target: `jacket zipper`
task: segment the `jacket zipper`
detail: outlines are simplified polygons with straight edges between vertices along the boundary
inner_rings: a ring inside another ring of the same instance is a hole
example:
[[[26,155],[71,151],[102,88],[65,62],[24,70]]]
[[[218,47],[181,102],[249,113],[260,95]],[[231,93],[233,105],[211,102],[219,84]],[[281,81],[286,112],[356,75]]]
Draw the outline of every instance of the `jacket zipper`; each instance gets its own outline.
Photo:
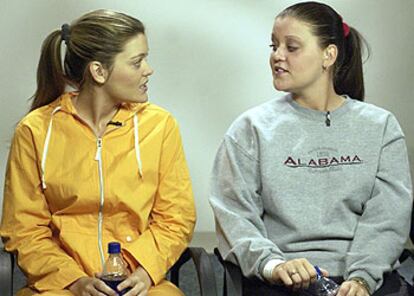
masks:
[[[97,145],[95,160],[98,161],[99,184],[100,194],[100,200],[98,216],[98,246],[102,267],[103,268],[105,261],[104,253],[103,248],[103,235],[102,231],[103,223],[103,219],[104,197],[104,180],[103,176],[102,153],[102,142],[103,142],[101,137],[97,137],[96,145]],[[124,125],[120,122],[116,122],[114,128],[109,130],[105,132],[105,135],[118,129]],[[74,115],[75,117],[87,126],[93,131],[93,130],[88,123],[78,116]]]
[[[104,262],[105,262],[103,249],[102,236],[103,213],[104,201],[104,181],[103,177],[102,160],[102,138],[98,137],[97,140],[97,149],[96,153],[95,160],[98,161],[99,184],[100,190],[100,201],[98,217],[98,246],[100,254],[101,261],[102,267],[103,269]]]

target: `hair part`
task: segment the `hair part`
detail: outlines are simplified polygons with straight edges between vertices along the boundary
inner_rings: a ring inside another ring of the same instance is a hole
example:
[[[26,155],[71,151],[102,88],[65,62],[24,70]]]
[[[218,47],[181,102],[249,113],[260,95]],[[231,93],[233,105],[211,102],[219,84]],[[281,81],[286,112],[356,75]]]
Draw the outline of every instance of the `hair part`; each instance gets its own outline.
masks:
[[[57,30],[51,33],[45,40],[42,45],[41,54],[37,71],[37,89],[34,95],[30,111],[48,104],[52,102],[64,92],[67,84],[71,85],[79,89],[83,87],[85,83],[91,80],[88,74],[88,65],[93,61],[98,61],[107,69],[111,70],[116,55],[122,51],[126,43],[133,37],[139,34],[145,34],[145,29],[143,24],[137,19],[122,13],[103,9],[87,13],[71,24],[69,31],[69,35],[65,36],[65,40],[62,39],[62,30]],[[62,65],[61,49],[62,41],[65,41],[66,47],[66,51]]]
[[[349,26],[350,30],[349,34],[345,36],[342,17],[332,8],[328,5],[316,2],[302,2],[291,6],[282,11],[276,18],[282,18],[288,16],[308,24],[311,28],[313,34],[318,38],[320,47],[324,49],[332,44],[336,46],[338,50],[338,55],[333,67],[333,80],[335,92],[340,95],[346,94],[355,99],[363,101],[365,94],[362,57],[364,48],[367,50],[367,57],[369,57],[370,49],[367,42],[357,30]]]

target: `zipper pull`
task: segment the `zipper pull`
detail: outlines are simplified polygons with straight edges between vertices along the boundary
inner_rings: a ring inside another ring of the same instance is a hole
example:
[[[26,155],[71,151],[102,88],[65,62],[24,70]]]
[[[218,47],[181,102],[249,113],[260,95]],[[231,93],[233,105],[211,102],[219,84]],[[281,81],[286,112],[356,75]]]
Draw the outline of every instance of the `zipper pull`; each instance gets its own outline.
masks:
[[[326,115],[326,119],[325,122],[327,127],[330,127],[331,123],[331,120],[330,111],[327,111]]]
[[[97,140],[97,149],[95,159],[96,160],[98,161],[101,160],[102,143],[102,139],[100,138],[99,138]]]

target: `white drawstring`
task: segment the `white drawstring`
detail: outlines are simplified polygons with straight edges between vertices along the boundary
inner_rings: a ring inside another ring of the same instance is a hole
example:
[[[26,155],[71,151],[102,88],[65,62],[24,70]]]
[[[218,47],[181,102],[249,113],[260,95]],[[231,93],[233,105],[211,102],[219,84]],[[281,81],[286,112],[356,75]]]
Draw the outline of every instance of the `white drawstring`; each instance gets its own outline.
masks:
[[[134,142],[136,157],[138,165],[139,174],[141,178],[143,177],[142,164],[140,154],[139,140],[138,127],[138,117],[136,113],[134,116],[133,122],[134,120]]]
[[[45,140],[44,145],[41,163],[41,181],[42,189],[44,190],[47,188],[45,180],[45,171],[46,159],[48,151],[48,148],[50,140],[52,129],[53,117],[55,113],[61,109],[61,106],[58,106],[52,111],[50,120],[46,136]]]

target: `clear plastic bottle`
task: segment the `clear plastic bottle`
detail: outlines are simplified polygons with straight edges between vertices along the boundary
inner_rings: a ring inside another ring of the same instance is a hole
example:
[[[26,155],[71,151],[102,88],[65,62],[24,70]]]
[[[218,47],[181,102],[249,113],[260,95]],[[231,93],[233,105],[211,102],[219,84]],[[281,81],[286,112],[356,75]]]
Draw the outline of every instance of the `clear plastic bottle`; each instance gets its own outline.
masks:
[[[309,294],[316,296],[332,296],[336,295],[339,289],[339,285],[335,282],[332,280],[328,278],[323,276],[318,266],[315,266],[315,267],[317,274],[317,279],[314,283],[310,285],[306,292]]]
[[[117,286],[128,277],[128,270],[126,265],[123,259],[122,259],[120,243],[116,242],[110,242],[108,245],[108,250],[109,256],[105,262],[103,272],[101,278],[106,284],[118,293],[118,295],[123,295],[130,289],[125,289],[121,291],[117,291]]]

